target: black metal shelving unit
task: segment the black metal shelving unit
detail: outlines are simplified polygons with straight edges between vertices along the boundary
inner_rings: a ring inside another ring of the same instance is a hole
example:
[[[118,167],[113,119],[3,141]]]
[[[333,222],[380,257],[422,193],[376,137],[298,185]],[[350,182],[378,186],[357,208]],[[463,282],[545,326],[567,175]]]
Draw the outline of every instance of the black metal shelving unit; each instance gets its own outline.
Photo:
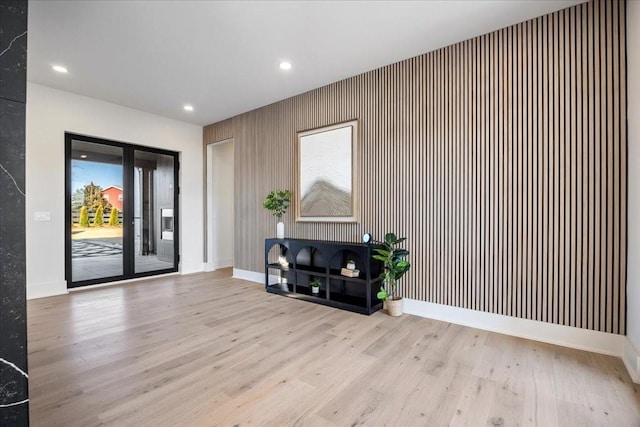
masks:
[[[356,243],[301,239],[284,239],[270,238],[265,240],[265,288],[268,292],[368,315],[382,308],[382,302],[376,296],[379,286],[382,263],[371,258],[375,245]],[[360,273],[358,277],[347,277],[340,274],[342,267],[346,266],[348,260],[354,260]],[[309,283],[316,278],[322,283],[319,295],[313,295]]]

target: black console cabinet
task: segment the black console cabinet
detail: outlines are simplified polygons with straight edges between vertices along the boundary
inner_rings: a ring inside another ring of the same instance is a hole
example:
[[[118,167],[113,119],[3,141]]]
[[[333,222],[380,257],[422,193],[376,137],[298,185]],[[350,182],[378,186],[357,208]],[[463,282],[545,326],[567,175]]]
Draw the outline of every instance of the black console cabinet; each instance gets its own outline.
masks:
[[[266,291],[364,314],[370,314],[382,308],[382,303],[376,295],[380,287],[380,275],[382,271],[382,263],[371,258],[375,245],[341,242],[298,239],[282,239],[270,238],[265,240],[265,283]],[[341,274],[341,268],[345,267],[350,259],[355,261],[356,269],[360,270],[359,277],[346,277]],[[321,282],[319,294],[313,295],[309,283],[315,279]]]

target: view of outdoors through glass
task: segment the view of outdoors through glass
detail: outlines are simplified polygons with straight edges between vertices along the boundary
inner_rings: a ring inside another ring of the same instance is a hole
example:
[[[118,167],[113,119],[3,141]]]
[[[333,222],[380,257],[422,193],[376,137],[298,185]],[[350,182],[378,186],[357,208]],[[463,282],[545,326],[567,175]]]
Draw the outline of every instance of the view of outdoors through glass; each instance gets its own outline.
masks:
[[[105,144],[78,140],[71,140],[71,281],[75,283],[121,276],[127,277],[136,274],[175,268],[174,257],[174,239],[177,235],[174,219],[174,188],[175,166],[174,156]],[[128,189],[123,181],[127,171],[134,177]],[[133,159],[124,162],[125,150],[131,150]],[[131,209],[127,216],[129,224],[123,223],[123,214]],[[125,206],[125,200],[132,200],[132,206]],[[128,225],[127,233],[123,232]]]
[[[71,165],[72,169],[71,217],[72,223],[71,233],[72,281],[76,282],[106,277],[123,275],[123,234],[122,213],[124,208],[123,185],[123,148],[81,141],[73,141]]]

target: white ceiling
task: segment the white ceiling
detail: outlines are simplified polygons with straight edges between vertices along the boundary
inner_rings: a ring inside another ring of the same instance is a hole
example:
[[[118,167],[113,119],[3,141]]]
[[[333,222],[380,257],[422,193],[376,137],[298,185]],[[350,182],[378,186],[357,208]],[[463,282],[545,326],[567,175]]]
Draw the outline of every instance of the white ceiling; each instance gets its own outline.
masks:
[[[191,123],[205,125],[367,71],[478,35],[576,4],[581,0],[561,1],[283,1],[33,1],[29,1],[28,63],[28,80],[34,82]],[[53,64],[63,64],[70,72],[64,76],[50,70]],[[288,72],[281,71],[277,65],[284,59],[291,61],[294,67]],[[188,113],[182,108],[185,103],[193,104],[195,111]]]

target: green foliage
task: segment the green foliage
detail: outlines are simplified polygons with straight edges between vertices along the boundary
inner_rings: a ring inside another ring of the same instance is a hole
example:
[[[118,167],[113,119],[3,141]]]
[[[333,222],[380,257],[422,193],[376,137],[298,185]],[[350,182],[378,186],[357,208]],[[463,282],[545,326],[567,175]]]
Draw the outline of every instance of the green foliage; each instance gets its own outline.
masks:
[[[102,206],[98,206],[96,210],[94,219],[93,224],[95,226],[101,227],[102,226],[104,222],[104,217],[103,219],[104,214],[104,210]]]
[[[399,248],[398,245],[406,240],[406,238],[399,238],[393,233],[387,233],[383,242],[375,242],[384,247],[374,249],[375,253],[372,258],[383,262],[384,266],[384,272],[380,275],[383,283],[377,297],[382,300],[393,299],[397,296],[396,291],[397,281],[409,270],[411,265],[406,259],[410,252],[405,249]]]
[[[92,182],[84,187],[84,206],[87,206],[90,211],[96,211],[100,207],[104,209],[108,209],[112,206],[104,199],[102,189],[102,188]]]
[[[292,194],[290,190],[275,190],[270,192],[264,202],[263,201],[263,206],[271,212],[280,221],[282,217],[286,212],[289,206],[290,200]]]
[[[118,210],[116,207],[112,207],[109,218],[109,226],[115,226],[119,225]]]
[[[312,287],[320,287],[321,285],[321,283],[319,279],[314,279],[308,284]]]
[[[79,225],[82,227],[89,227],[89,215],[87,206],[83,206],[80,208],[79,219]]]
[[[78,188],[72,193],[71,198],[71,202],[72,210],[75,211],[79,210],[84,204],[84,189],[82,188]]]

